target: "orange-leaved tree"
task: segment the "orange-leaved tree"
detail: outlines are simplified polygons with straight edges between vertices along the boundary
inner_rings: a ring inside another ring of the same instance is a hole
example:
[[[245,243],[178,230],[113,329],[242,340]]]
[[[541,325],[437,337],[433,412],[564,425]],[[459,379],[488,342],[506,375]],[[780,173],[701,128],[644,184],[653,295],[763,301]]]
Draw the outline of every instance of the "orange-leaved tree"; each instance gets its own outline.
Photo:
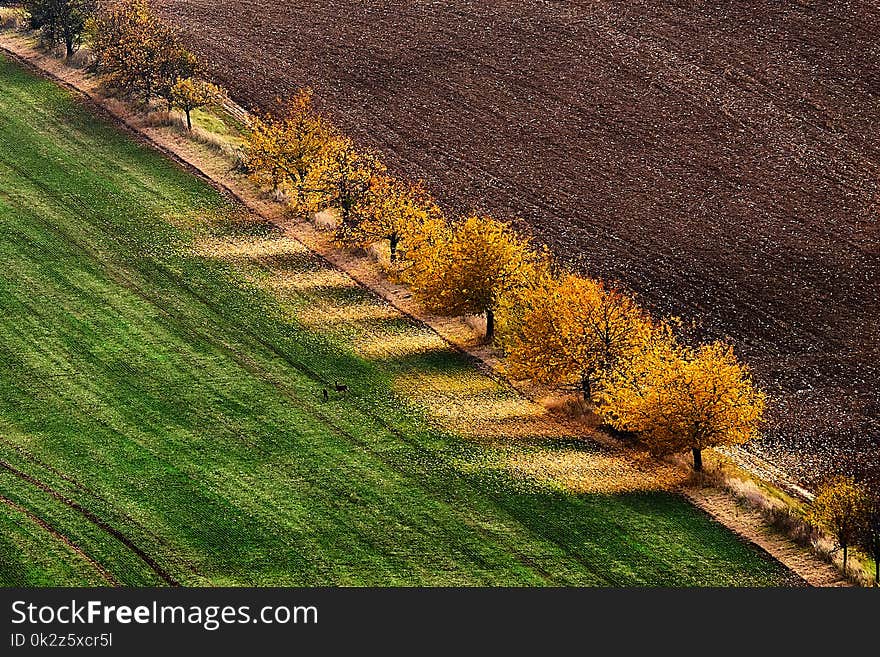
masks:
[[[264,117],[254,116],[247,135],[244,150],[246,154],[246,170],[252,179],[258,183],[271,185],[273,191],[278,191],[289,179],[288,167],[283,156],[284,131],[280,124],[272,120],[270,115]]]
[[[442,214],[436,203],[420,183],[407,183],[386,175],[382,175],[375,178],[371,186],[362,212],[350,217],[349,221],[341,223],[337,232],[337,238],[344,243],[365,247],[382,240],[387,240],[390,248],[390,259],[392,263],[397,263],[399,243],[408,236],[423,232],[428,224],[440,218]]]
[[[352,141],[345,137],[336,136],[328,142],[307,178],[308,191],[315,205],[333,208],[339,211],[340,225],[339,230],[345,232],[352,226],[356,226],[363,218],[373,187],[387,173],[376,152],[357,149]]]
[[[592,400],[595,383],[634,355],[652,332],[652,321],[630,295],[620,290],[608,287],[601,282],[565,272],[561,277],[549,277],[540,285],[526,287],[518,302],[522,308],[520,318],[505,341],[509,371],[515,376],[531,379],[547,385],[576,388],[581,391],[586,402]]]
[[[711,446],[743,444],[756,437],[763,420],[766,397],[754,384],[747,368],[738,361],[731,346],[718,341],[695,349],[677,344],[666,325],[659,327],[631,360],[629,366],[612,372],[603,383],[600,412],[614,428],[638,433],[646,445],[655,453],[664,454],[692,450],[694,470],[702,470],[702,450]]]
[[[456,222],[427,248],[417,249],[413,266],[406,276],[414,294],[430,311],[450,316],[484,314],[486,318],[486,338],[489,342],[494,338],[495,314],[504,297],[511,294],[536,277],[544,262],[541,256],[530,248],[528,241],[520,236],[507,224],[486,216],[472,216]]]
[[[172,105],[184,111],[186,117],[188,130],[192,130],[191,112],[195,109],[221,102],[224,96],[223,90],[219,87],[204,80],[191,78],[179,78],[171,88],[170,97]]]
[[[271,183],[274,192],[283,186],[292,185],[296,193],[296,202],[301,205],[306,201],[306,181],[333,137],[334,131],[330,123],[314,110],[312,103],[313,93],[309,87],[298,90],[291,98],[279,102],[276,110],[254,118],[246,144],[248,169],[257,181]]]
[[[850,477],[836,475],[819,487],[808,515],[808,519],[812,524],[825,528],[833,534],[843,552],[843,569],[846,574],[849,547],[859,539],[867,524],[870,508],[870,501],[867,490]]]

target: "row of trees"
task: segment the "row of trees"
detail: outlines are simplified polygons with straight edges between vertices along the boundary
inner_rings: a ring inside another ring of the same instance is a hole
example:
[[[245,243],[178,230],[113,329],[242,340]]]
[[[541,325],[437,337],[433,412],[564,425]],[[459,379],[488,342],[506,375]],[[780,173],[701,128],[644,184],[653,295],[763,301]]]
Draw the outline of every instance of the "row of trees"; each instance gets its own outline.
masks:
[[[96,66],[105,76],[109,84],[123,93],[137,97],[147,103],[157,97],[165,101],[169,109],[176,107],[185,112],[188,128],[192,130],[192,110],[221,102],[224,96],[223,90],[198,76],[200,67],[196,56],[182,45],[175,31],[157,16],[146,0],[123,0],[98,12],[97,0],[28,0],[25,4],[30,27],[40,31],[44,42],[51,45],[63,42],[68,57],[72,56],[84,40],[88,40],[97,58]]]
[[[846,573],[849,549],[853,545],[860,547],[871,556],[875,565],[874,586],[880,585],[880,491],[865,484],[857,482],[851,478],[840,476],[830,480],[820,487],[813,502],[808,518],[812,524],[825,528],[834,536],[843,554],[843,568]]]
[[[702,450],[710,446],[737,444],[751,440],[761,425],[766,399],[729,345],[719,342],[691,347],[678,341],[668,322],[656,322],[627,291],[561,269],[545,250],[536,249],[508,224],[482,215],[449,220],[423,186],[391,177],[375,152],[359,149],[313,108],[311,90],[305,88],[267,114],[255,117],[247,139],[246,166],[254,180],[286,193],[299,211],[335,208],[340,216],[335,238],[347,246],[365,247],[387,240],[393,270],[432,313],[486,316],[486,337],[503,349],[510,374],[554,387],[579,391],[614,429],[635,432],[656,454],[692,450],[695,470],[702,469]],[[156,97],[184,111],[191,130],[191,110],[220,101],[224,91],[198,76],[199,62],[144,0],[123,0],[96,14],[96,0],[26,0],[30,24],[50,44],[62,43],[70,57],[87,36],[97,56],[97,65],[113,86],[148,103]],[[808,520],[831,531],[842,550],[845,571],[850,545],[861,545],[874,559],[880,577],[880,495],[848,478],[836,478],[819,489]]]
[[[185,112],[188,128],[192,129],[191,113],[194,109],[222,101],[224,94],[220,88],[198,77],[200,66],[197,57],[181,44],[176,32],[155,13],[146,0],[122,0],[96,15],[92,28],[91,44],[97,58],[97,66],[105,76],[110,85],[127,94],[138,97],[146,104],[157,97],[165,101],[169,109],[176,107]]]
[[[247,168],[256,181],[287,192],[291,204],[301,211],[331,207],[340,215],[335,237],[345,245],[364,247],[387,240],[394,274],[407,283],[429,312],[447,315],[484,315],[487,338],[503,349],[511,375],[564,389],[578,390],[615,429],[637,433],[656,454],[692,450],[695,470],[702,469],[702,450],[710,446],[740,444],[755,436],[761,425],[766,399],[729,345],[719,342],[692,348],[679,342],[667,322],[656,322],[628,292],[565,270],[508,224],[483,215],[449,220],[422,186],[392,178],[373,151],[358,149],[313,108],[311,90],[302,90],[274,111],[256,118],[247,145]]]

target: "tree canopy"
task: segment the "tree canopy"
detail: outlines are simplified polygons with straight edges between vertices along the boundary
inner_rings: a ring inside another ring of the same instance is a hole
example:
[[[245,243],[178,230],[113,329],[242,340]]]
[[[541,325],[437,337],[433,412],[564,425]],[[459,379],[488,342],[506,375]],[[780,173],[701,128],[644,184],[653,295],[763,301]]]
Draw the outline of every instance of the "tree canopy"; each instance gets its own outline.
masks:
[[[430,195],[421,184],[404,182],[387,175],[380,175],[373,180],[363,212],[350,218],[349,222],[341,224],[337,236],[343,243],[367,246],[382,240],[387,240],[389,244],[391,263],[398,261],[398,246],[402,240],[419,232],[430,222],[441,217],[442,213]]]
[[[87,23],[96,10],[97,4],[96,0],[25,0],[24,6],[29,16],[29,24],[32,29],[40,30],[44,41],[51,44],[61,43],[65,45],[67,58],[72,56],[81,43],[83,34]]]
[[[549,277],[540,285],[527,286],[518,300],[522,316],[506,341],[508,365],[512,374],[552,386],[573,387],[581,391],[586,401],[592,399],[593,386],[598,378],[610,372],[625,359],[630,358],[652,330],[651,320],[638,306],[630,295],[606,286],[600,282],[571,274],[565,274],[559,278]]]
[[[224,94],[218,86],[200,79],[182,78],[177,80],[171,89],[170,96],[172,105],[184,111],[186,116],[188,129],[192,131],[192,123],[191,114],[192,110],[222,101]]]
[[[870,501],[865,489],[850,477],[835,476],[820,486],[813,501],[808,517],[812,523],[825,528],[833,534],[843,552],[843,569],[846,574],[849,547],[858,541],[867,524],[870,510]]]
[[[298,90],[291,98],[280,102],[275,110],[254,118],[247,140],[248,168],[257,181],[271,184],[274,191],[291,185],[296,193],[296,203],[303,205],[307,196],[306,182],[313,170],[319,163],[324,152],[328,147],[335,133],[331,125],[312,108],[312,89],[304,88]]]
[[[160,19],[145,0],[122,0],[99,13],[96,20],[93,44],[98,60],[99,67],[106,76],[110,84],[127,93],[138,95],[147,103],[157,94],[171,104],[171,92],[178,79],[194,77],[199,69],[196,57],[181,45],[174,30]]]
[[[541,264],[540,257],[530,249],[528,241],[520,236],[507,224],[487,216],[471,216],[454,223],[448,231],[428,248],[422,249],[410,277],[414,293],[430,311],[446,315],[485,314],[487,323],[486,340],[493,340],[495,313],[503,297],[510,294],[536,276]]]
[[[743,444],[756,437],[762,421],[767,398],[754,384],[746,367],[739,362],[730,346],[718,341],[694,349],[677,344],[667,329],[653,337],[635,354],[629,367],[619,369],[609,376],[603,392],[602,413],[614,428],[636,432],[653,452],[663,454],[692,450],[695,470],[702,470],[702,450],[711,446]]]
[[[322,150],[314,166],[310,169],[306,182],[307,190],[316,204],[338,209],[341,223],[339,229],[343,233],[352,229],[364,219],[372,188],[385,174],[386,169],[376,152],[358,149],[350,139],[338,136],[331,139]]]

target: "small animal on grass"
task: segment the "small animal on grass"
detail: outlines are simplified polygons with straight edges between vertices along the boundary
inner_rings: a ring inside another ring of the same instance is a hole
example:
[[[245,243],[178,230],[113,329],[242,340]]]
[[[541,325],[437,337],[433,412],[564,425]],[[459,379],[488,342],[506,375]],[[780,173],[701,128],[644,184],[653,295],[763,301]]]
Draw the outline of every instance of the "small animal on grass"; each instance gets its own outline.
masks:
[[[329,396],[328,391],[325,387],[322,391],[323,401],[327,402],[329,400]]]
[[[334,384],[334,389],[338,392],[348,392],[348,386],[345,384],[339,384],[339,383],[335,381]]]

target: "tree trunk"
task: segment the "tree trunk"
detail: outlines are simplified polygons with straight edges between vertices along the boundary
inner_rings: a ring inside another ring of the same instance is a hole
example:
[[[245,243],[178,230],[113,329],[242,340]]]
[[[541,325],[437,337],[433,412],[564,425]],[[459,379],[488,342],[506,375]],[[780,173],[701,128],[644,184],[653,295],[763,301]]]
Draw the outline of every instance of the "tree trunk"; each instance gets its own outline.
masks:
[[[66,56],[68,59],[73,56],[74,52],[73,36],[66,36],[65,39],[66,52]]]
[[[187,126],[189,131],[191,132],[192,131],[191,110],[186,108],[185,112],[187,121]]]
[[[701,448],[692,447],[693,461],[693,469],[698,472],[702,471],[703,467],[702,460]]]
[[[351,208],[351,204],[349,200],[344,198],[340,203],[340,220],[341,226],[347,228],[350,224]]]
[[[587,374],[582,376],[581,383],[581,388],[583,396],[584,401],[588,402],[592,401],[591,382],[591,378],[589,374]]]
[[[486,310],[486,341],[491,343],[494,338],[495,326],[495,321],[494,312],[491,307]]]
[[[847,572],[848,550],[848,544],[844,542],[842,545],[843,551],[843,573],[845,577]]]
[[[873,556],[874,556],[875,566],[875,574],[874,587],[880,586],[880,552],[875,552]]]
[[[399,243],[399,237],[397,234],[393,234],[389,237],[390,251],[390,261],[393,263],[397,261],[397,247]]]
[[[297,182],[297,200],[299,205],[302,206],[305,201],[305,191],[304,186],[306,178],[308,172],[300,168],[297,168],[297,173],[298,177]]]

